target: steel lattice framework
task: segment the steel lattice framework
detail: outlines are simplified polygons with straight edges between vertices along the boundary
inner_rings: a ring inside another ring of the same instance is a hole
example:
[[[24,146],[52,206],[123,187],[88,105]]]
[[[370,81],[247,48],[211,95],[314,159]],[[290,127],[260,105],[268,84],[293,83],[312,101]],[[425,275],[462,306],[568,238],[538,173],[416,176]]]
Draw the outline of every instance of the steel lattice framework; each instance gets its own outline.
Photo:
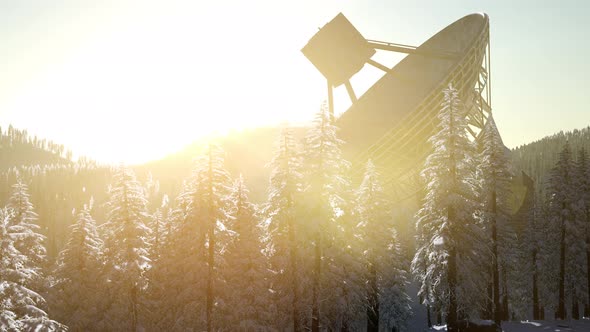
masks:
[[[394,201],[399,202],[417,195],[423,188],[419,175],[425,160],[432,149],[427,139],[435,133],[443,96],[442,90],[451,84],[458,90],[468,119],[470,133],[475,139],[484,127],[491,110],[489,18],[486,14],[471,14],[450,25],[418,47],[367,40],[364,46],[369,48],[356,53],[374,55],[374,49],[408,53],[407,57],[394,67],[390,69],[368,58],[365,62],[386,72],[383,78],[357,100],[350,83],[339,77],[351,95],[353,106],[338,119],[344,140],[348,142],[348,156],[353,160],[353,176],[359,179],[368,158],[372,160],[380,170]],[[332,87],[329,75],[324,74],[328,80],[329,97]],[[359,70],[358,64],[348,71],[354,73]]]

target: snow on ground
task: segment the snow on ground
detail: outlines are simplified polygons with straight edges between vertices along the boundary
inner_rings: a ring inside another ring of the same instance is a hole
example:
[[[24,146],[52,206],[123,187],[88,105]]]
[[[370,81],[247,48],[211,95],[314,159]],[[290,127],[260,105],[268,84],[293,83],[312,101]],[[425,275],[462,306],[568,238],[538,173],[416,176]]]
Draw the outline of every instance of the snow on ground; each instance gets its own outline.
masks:
[[[506,322],[502,324],[502,327],[505,332],[532,332],[543,331],[552,332],[571,331],[590,332],[590,320],[586,319],[582,320],[562,321],[532,321],[510,322]]]
[[[590,332],[590,320],[584,319],[585,320],[559,321],[532,321],[510,322],[506,322],[502,323],[502,328],[504,332],[564,332],[568,331],[585,332]],[[446,326],[435,326],[427,331],[431,332],[439,332],[446,331]]]

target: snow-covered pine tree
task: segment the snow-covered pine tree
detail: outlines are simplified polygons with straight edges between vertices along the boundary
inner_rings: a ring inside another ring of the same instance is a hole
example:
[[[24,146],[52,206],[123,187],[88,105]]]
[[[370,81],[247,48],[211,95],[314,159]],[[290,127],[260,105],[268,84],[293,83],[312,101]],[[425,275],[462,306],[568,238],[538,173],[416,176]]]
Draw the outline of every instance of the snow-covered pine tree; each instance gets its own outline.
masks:
[[[53,275],[53,283],[50,290],[51,298],[51,312],[61,321],[65,323],[73,330],[86,331],[95,330],[97,321],[99,321],[104,309],[104,284],[101,278],[102,266],[102,241],[98,235],[95,222],[91,215],[92,201],[84,206],[77,214],[75,223],[70,226],[71,231],[68,241],[59,255]]]
[[[176,198],[176,207],[170,212],[168,230],[169,235],[157,265],[152,289],[155,294],[162,294],[156,308],[164,318],[152,324],[162,329],[186,330],[190,329],[211,331],[219,328],[216,324],[221,323],[221,319],[215,319],[217,308],[215,304],[219,295],[217,289],[222,285],[218,272],[219,266],[222,266],[222,255],[229,238],[227,229],[225,225],[230,218],[227,211],[229,189],[231,184],[229,174],[224,167],[223,150],[215,144],[209,144],[204,154],[198,157],[191,177],[184,183],[182,193]]]
[[[510,166],[506,148],[503,143],[492,115],[490,115],[484,128],[481,143],[480,162],[478,169],[481,181],[479,194],[482,206],[481,217],[484,227],[488,233],[489,243],[491,250],[491,256],[488,260],[491,264],[493,292],[493,318],[496,324],[500,325],[502,315],[500,303],[500,260],[505,265],[509,264],[510,259],[509,254],[514,251],[508,250],[509,243],[514,242],[508,239],[513,232],[510,228],[508,221],[508,198],[510,194]]]
[[[46,264],[46,250],[43,244],[45,237],[39,233],[40,227],[37,223],[38,217],[31,202],[28,187],[23,181],[21,177],[17,175],[17,181],[12,187],[12,192],[8,202],[7,207],[12,210],[13,217],[10,219],[11,225],[18,225],[21,229],[21,233],[14,243],[15,248],[21,252],[27,258],[25,266],[35,271],[34,276],[28,280],[28,286],[33,287],[37,291],[44,287],[43,282],[43,269]]]
[[[27,227],[16,223],[10,219],[16,218],[13,210],[6,208],[0,210],[0,331],[66,331],[67,327],[49,318],[45,310],[47,306],[45,299],[36,291],[29,287],[37,276],[37,269],[30,262],[27,256],[14,246],[24,235],[29,236]]]
[[[389,201],[381,185],[378,172],[370,159],[367,163],[363,180],[356,194],[359,233],[363,241],[363,250],[366,269],[365,273],[366,297],[367,331],[376,332],[384,328],[388,331],[393,328],[397,331],[405,329],[407,320],[412,312],[409,305],[410,300],[405,290],[407,282],[406,273],[403,268],[400,249],[393,223]]]
[[[193,211],[192,215],[198,214],[201,218],[202,234],[206,236],[207,265],[206,314],[207,331],[212,332],[215,328],[213,324],[214,319],[213,315],[214,305],[217,294],[215,289],[218,283],[217,268],[222,258],[219,254],[227,243],[220,241],[227,234],[225,223],[231,218],[228,214],[228,196],[231,183],[230,176],[224,166],[224,151],[217,145],[209,144],[205,153],[198,159],[196,171],[197,187],[196,193],[198,196],[191,202]]]
[[[576,317],[577,305],[578,301],[587,295],[583,289],[587,281],[585,277],[586,268],[585,233],[586,228],[577,211],[577,197],[579,193],[575,188],[576,172],[568,142],[560,153],[558,162],[552,170],[549,178],[550,208],[553,229],[558,236],[556,252],[559,252],[559,257],[556,265],[558,269],[558,306],[555,318],[562,319],[567,318],[566,301],[567,296],[571,299],[572,307],[572,316]]]
[[[302,186],[301,163],[291,128],[284,127],[278,138],[274,155],[268,166],[271,171],[268,190],[268,197],[263,209],[263,214],[266,219],[266,225],[269,238],[267,242],[271,268],[273,272],[271,279],[273,294],[273,305],[275,316],[274,327],[278,330],[291,330],[295,332],[302,331],[302,316],[301,293],[303,282],[301,272],[301,258],[303,246],[301,224],[297,216],[297,207],[300,203]]]
[[[167,220],[170,212],[168,197],[167,195],[164,195],[162,199],[161,205],[151,214],[149,222],[149,227],[151,230],[151,235],[150,258],[154,265],[161,254],[162,248],[164,245],[165,240],[167,236],[168,227],[169,227]]]
[[[228,331],[232,330],[243,331],[269,331],[272,320],[270,313],[269,271],[266,258],[263,253],[262,230],[255,206],[249,201],[247,188],[241,175],[234,183],[230,197],[230,213],[232,217],[231,228],[234,233],[233,239],[226,248],[224,255],[224,268],[220,272],[225,285],[220,291],[223,305],[223,314],[220,324]]]
[[[559,301],[557,296],[559,287],[559,258],[560,254],[559,249],[560,233],[553,219],[550,204],[549,192],[544,192],[539,189],[536,214],[536,222],[539,227],[536,233],[540,242],[538,262],[539,282],[539,290],[540,314],[543,319],[545,311],[553,313],[557,311]]]
[[[319,332],[322,321],[328,324],[334,320],[330,317],[323,317],[322,310],[333,313],[337,311],[330,307],[336,303],[335,290],[340,288],[341,277],[338,273],[339,268],[334,266],[335,258],[339,256],[339,249],[334,246],[334,235],[340,231],[340,226],[337,222],[337,212],[343,204],[341,194],[348,185],[348,179],[345,175],[349,168],[349,163],[343,159],[340,148],[344,142],[337,137],[338,128],[334,124],[325,101],[316,116],[313,126],[308,132],[305,139],[304,155],[305,211],[304,217],[307,221],[306,228],[313,250],[311,266],[312,295],[311,312],[311,332]]]
[[[197,206],[190,203],[196,195],[196,180],[193,175],[190,181],[185,181],[180,195],[176,198],[174,206],[169,212],[165,229],[166,236],[157,259],[148,273],[150,280],[148,295],[148,305],[150,309],[145,317],[151,330],[188,330],[192,328],[202,330],[206,327],[205,306],[206,273],[207,268],[204,239],[200,225],[199,215],[197,211],[189,210],[189,206]]]
[[[105,233],[104,251],[106,263],[105,268],[106,281],[110,303],[100,327],[105,330],[124,330],[135,331],[143,326],[139,321],[139,314],[142,309],[142,298],[147,282],[145,275],[146,270],[149,266],[149,242],[150,230],[145,226],[148,219],[144,189],[137,180],[132,170],[124,166],[120,166],[113,175],[113,182],[109,190],[107,221],[102,227]]]
[[[343,332],[362,330],[366,327],[366,292],[365,277],[366,265],[363,256],[364,247],[363,240],[359,235],[357,211],[355,196],[356,190],[349,186],[339,194],[343,199],[343,203],[337,212],[336,224],[338,225],[337,231],[333,234],[333,244],[329,251],[334,256],[330,265],[333,278],[329,284],[333,290],[333,296],[329,299],[330,305],[324,307],[323,316],[325,318],[323,326]]]
[[[535,194],[535,203],[529,224],[530,231],[529,232],[530,236],[529,240],[531,244],[531,261],[533,269],[532,291],[533,311],[533,319],[541,320],[544,319],[544,303],[542,293],[543,287],[541,274],[543,270],[542,261],[543,239],[542,232],[547,230],[546,225],[547,225],[546,210],[542,194],[539,190]]]
[[[520,260],[512,264],[519,275],[511,281],[511,306],[517,318],[527,318],[532,312],[532,320],[545,320],[545,311],[553,312],[557,309],[558,277],[558,268],[559,252],[558,248],[559,234],[554,224],[547,204],[548,200],[541,188],[536,185],[534,187],[530,184],[532,192],[531,204],[528,213],[523,236],[518,241],[520,245],[519,250]],[[526,181],[534,181],[526,175]]]
[[[152,173],[148,171],[146,180],[143,185],[145,189],[145,196],[147,203],[146,205],[150,213],[158,208],[160,203],[160,185],[158,180],[154,180]]]
[[[577,181],[579,189],[578,214],[585,226],[586,261],[586,298],[582,300],[585,302],[584,313],[584,317],[590,317],[590,163],[585,147],[579,150],[576,166],[577,170]]]
[[[573,200],[572,208],[574,213],[573,218],[574,222],[568,231],[572,235],[567,239],[568,245],[568,250],[571,256],[568,267],[571,272],[568,283],[569,295],[571,306],[571,319],[580,319],[580,303],[583,305],[581,309],[583,310],[587,307],[588,281],[587,273],[588,269],[587,264],[587,236],[588,224],[587,211],[585,199],[588,182],[588,172],[584,172],[584,166],[579,167],[582,164],[587,165],[587,162],[581,159],[587,159],[585,151],[581,151],[577,161],[573,161],[573,171],[574,171],[572,184]]]
[[[174,311],[174,307],[171,303],[176,303],[177,300],[175,292],[167,288],[167,281],[174,277],[169,269],[171,264],[173,264],[173,234],[173,224],[171,216],[172,209],[169,202],[167,195],[163,195],[161,206],[152,214],[149,226],[151,230],[150,261],[150,268],[146,273],[148,284],[145,297],[146,309],[143,313],[142,321],[144,322],[148,330],[163,330],[173,325],[170,313]]]
[[[433,326],[431,313],[437,317],[437,324],[442,324],[442,311],[446,310],[444,298],[444,294],[434,291],[439,291],[444,287],[436,286],[445,281],[440,279],[444,276],[441,270],[442,266],[432,259],[440,257],[436,254],[438,247],[432,246],[429,240],[429,229],[416,225],[416,233],[415,237],[416,245],[416,250],[411,265],[411,270],[414,278],[419,284],[418,294],[420,303],[426,306],[427,312],[427,324],[429,328]],[[427,214],[432,212],[422,208],[416,215],[416,219],[419,220]],[[434,266],[440,268],[430,268]]]
[[[474,256],[481,252],[477,248],[482,242],[481,227],[474,222],[473,213],[475,209],[474,169],[473,164],[474,148],[467,136],[467,124],[464,112],[459,99],[457,90],[450,86],[444,91],[444,98],[439,116],[438,130],[429,140],[434,148],[433,152],[428,156],[422,174],[426,184],[426,194],[422,206],[417,214],[417,225],[420,245],[413,261],[413,271],[417,274],[421,284],[420,295],[424,298],[428,295],[431,299],[444,300],[447,314],[446,318],[449,331],[457,331],[458,314],[470,315],[469,309],[478,310],[474,307],[467,308],[465,301],[475,294],[483,294],[485,290],[477,289],[479,276],[477,270],[473,268],[477,261],[482,261],[483,257]],[[459,307],[460,302],[465,305]]]
[[[542,197],[540,192],[534,191],[533,204],[529,212],[524,236],[525,250],[525,255],[528,255],[528,259],[525,263],[524,268],[530,271],[530,295],[526,296],[530,299],[532,306],[533,320],[542,320],[542,310],[541,277],[542,263],[541,259],[542,255],[541,248],[542,250],[544,236],[542,236],[544,228],[545,220],[542,207],[543,202]]]

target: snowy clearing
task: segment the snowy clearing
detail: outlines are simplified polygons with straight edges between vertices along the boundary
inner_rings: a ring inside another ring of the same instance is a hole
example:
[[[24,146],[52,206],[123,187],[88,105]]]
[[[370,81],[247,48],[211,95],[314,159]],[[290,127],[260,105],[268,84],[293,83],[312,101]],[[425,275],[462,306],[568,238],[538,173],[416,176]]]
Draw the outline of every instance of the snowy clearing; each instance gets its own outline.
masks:
[[[504,332],[530,332],[545,331],[549,332],[572,331],[586,332],[590,331],[590,320],[584,319],[585,320],[569,321],[532,321],[510,322],[502,322],[502,328]],[[446,325],[444,326],[435,326],[427,331],[435,332],[446,331]]]

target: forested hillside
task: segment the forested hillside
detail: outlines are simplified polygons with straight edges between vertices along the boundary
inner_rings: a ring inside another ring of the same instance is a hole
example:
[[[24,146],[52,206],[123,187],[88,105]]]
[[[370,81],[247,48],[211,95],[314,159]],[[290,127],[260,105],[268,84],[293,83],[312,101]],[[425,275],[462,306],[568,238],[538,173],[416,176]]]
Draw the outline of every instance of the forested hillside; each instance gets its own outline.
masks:
[[[574,159],[578,157],[580,149],[584,148],[590,151],[590,126],[582,129],[565,132],[560,132],[533,142],[517,147],[512,150],[512,158],[513,162],[531,177],[535,182],[537,188],[544,192],[547,186],[547,176],[558,160],[559,154],[563,148],[566,142],[568,142]]]
[[[0,262],[0,294],[9,301],[0,302],[0,326],[12,331],[40,325],[48,331],[62,331],[65,324],[76,330],[228,330],[369,330],[412,330],[441,323],[458,326],[467,319],[485,319],[497,322],[530,318],[580,319],[582,312],[590,313],[590,266],[586,225],[590,220],[590,169],[586,151],[590,129],[561,133],[514,150],[512,166],[492,117],[488,121],[479,145],[468,138],[457,91],[448,87],[439,117],[438,131],[430,140],[434,147],[421,172],[426,185],[418,210],[408,214],[394,206],[380,179],[379,169],[369,160],[360,184],[350,179],[350,164],[342,155],[342,142],[324,104],[311,127],[253,130],[191,146],[163,160],[133,167],[100,165],[83,157],[74,162],[62,156],[64,149],[44,144],[12,128],[7,145],[55,157],[1,170],[0,179],[0,255],[7,258]],[[513,214],[514,164],[532,175],[546,189],[546,195],[531,192],[515,226]],[[422,322],[409,321],[421,303],[427,311]],[[411,306],[410,271],[419,296]]]
[[[18,166],[46,165],[49,164],[67,164],[71,161],[72,153],[63,146],[46,139],[41,139],[36,136],[30,136],[26,130],[15,129],[11,124],[6,128],[0,127],[0,170],[5,170],[11,167]]]
[[[30,192],[31,200],[39,217],[40,232],[46,237],[45,242],[48,255],[53,258],[64,244],[68,228],[73,222],[72,210],[78,208],[92,196],[99,205],[103,203],[110,175],[110,167],[102,166],[87,158],[81,157],[76,161],[72,161],[72,153],[62,145],[31,135],[25,130],[17,129],[10,125],[6,130],[0,129],[0,204],[6,204],[9,200],[12,184],[16,183],[19,176],[31,188]],[[103,209],[99,207],[95,210],[98,215],[103,215]]]
[[[235,176],[242,174],[250,190],[251,198],[254,202],[262,202],[265,198],[270,170],[267,165],[272,156],[274,140],[279,135],[280,127],[262,127],[253,129],[248,129],[225,136],[219,136],[211,140],[223,148],[225,152],[225,164],[229,172]],[[154,179],[158,179],[161,191],[165,192],[170,195],[178,194],[181,189],[183,178],[189,175],[195,161],[195,157],[204,149],[207,140],[203,139],[194,142],[182,150],[167,156],[159,160],[136,166],[135,169],[139,175],[151,173]],[[292,131],[295,139],[301,143],[307,129],[303,127],[293,127]]]
[[[48,140],[29,135],[27,131],[9,126],[7,130],[0,130],[0,204],[6,204],[10,194],[10,186],[15,183],[18,173],[31,188],[31,199],[36,208],[42,233],[46,236],[48,255],[53,258],[65,243],[68,227],[74,222],[75,216],[71,211],[78,209],[93,196],[94,202],[93,214],[100,225],[106,213],[105,204],[108,185],[112,176],[112,166],[100,164],[85,157],[79,157],[77,161],[72,161],[72,153],[63,146]],[[225,165],[233,177],[242,174],[251,192],[251,199],[255,202],[262,202],[265,198],[270,169],[266,167],[273,154],[273,142],[281,129],[268,127],[248,130],[223,137],[217,137],[213,141],[224,149]],[[190,176],[195,162],[195,158],[205,147],[205,140],[200,140],[189,145],[184,149],[161,159],[142,165],[133,166],[139,181],[152,192],[148,199],[151,207],[160,203],[164,195],[174,197],[181,192],[184,179]],[[299,141],[303,139],[305,128],[293,128],[294,137]]]
[[[369,162],[362,185],[354,187],[347,175],[350,164],[341,155],[341,142],[324,104],[302,142],[289,127],[274,133],[268,160],[250,166],[266,173],[265,197],[260,204],[252,203],[243,176],[229,172],[231,155],[214,142],[206,144],[179,183],[180,191],[172,196],[164,192],[155,176],[140,177],[129,167],[110,168],[75,164],[63,167],[23,167],[6,172],[4,178],[10,194],[0,215],[0,231],[2,236],[0,276],[10,278],[0,283],[0,292],[8,300],[0,303],[0,326],[12,330],[27,329],[33,323],[40,330],[61,331],[67,326],[74,330],[94,331],[147,330],[269,331],[274,330],[362,330],[368,323],[376,329],[403,330],[411,313],[406,287],[410,262],[403,259],[386,193],[381,186],[378,171]],[[45,247],[51,246],[51,234],[45,238],[47,229],[55,229],[48,216],[71,226],[56,257],[47,257]],[[47,203],[36,191],[53,196],[57,188],[69,188],[66,196],[56,195],[58,202]],[[250,154],[241,141],[223,145],[244,157]],[[13,277],[23,258],[26,263],[26,275]],[[41,211],[40,205],[67,211],[69,215]],[[32,322],[28,313],[21,310],[24,302],[36,317]],[[21,242],[24,238],[34,245],[32,250]],[[240,159],[233,166],[239,169]]]

